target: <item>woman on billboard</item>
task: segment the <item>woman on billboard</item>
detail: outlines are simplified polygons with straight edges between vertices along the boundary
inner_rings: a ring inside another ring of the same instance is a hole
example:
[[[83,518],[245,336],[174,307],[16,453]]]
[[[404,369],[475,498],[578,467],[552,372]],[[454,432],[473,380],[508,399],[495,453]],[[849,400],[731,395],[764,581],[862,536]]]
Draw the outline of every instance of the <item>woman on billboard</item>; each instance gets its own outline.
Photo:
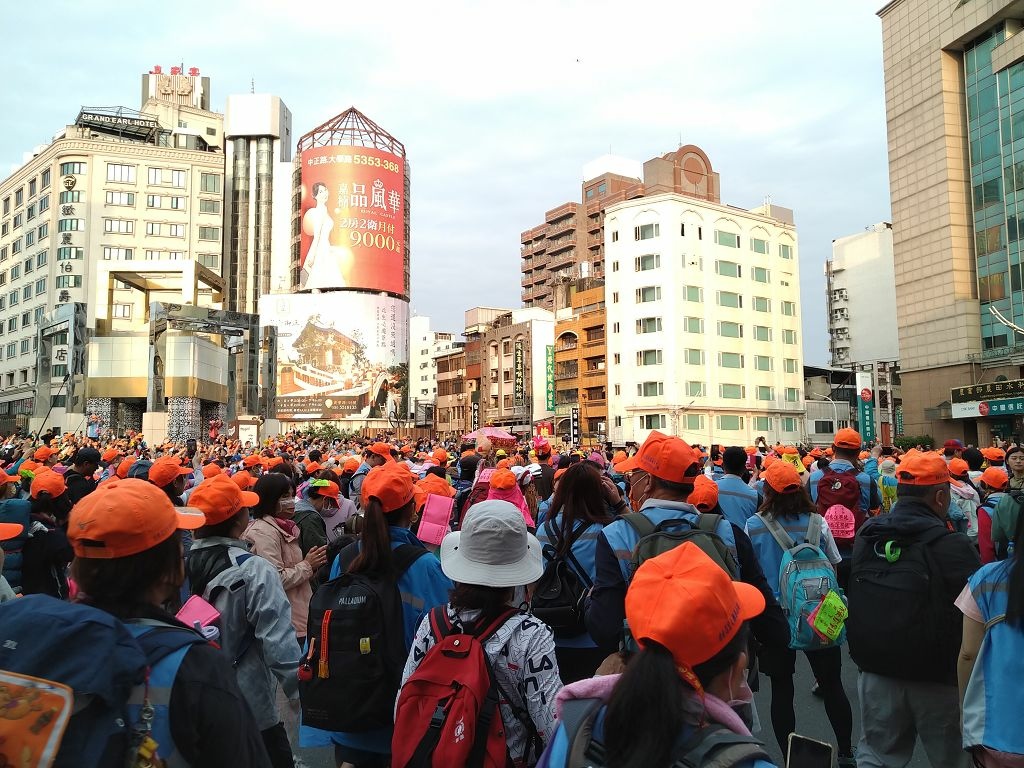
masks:
[[[330,194],[326,184],[317,181],[312,188],[312,194],[316,205],[305,212],[303,219],[303,232],[313,238],[302,265],[305,276],[303,289],[340,288],[347,287],[348,283],[345,277],[352,253],[346,248],[331,245],[330,236],[335,225],[327,206]]]

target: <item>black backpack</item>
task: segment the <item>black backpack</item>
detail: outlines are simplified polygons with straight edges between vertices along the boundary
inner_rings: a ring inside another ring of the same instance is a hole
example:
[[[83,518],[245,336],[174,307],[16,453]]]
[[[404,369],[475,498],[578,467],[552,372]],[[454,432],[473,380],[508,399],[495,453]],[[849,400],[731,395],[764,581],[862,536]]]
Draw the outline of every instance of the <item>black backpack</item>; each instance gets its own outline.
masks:
[[[531,613],[549,626],[557,637],[574,637],[584,632],[584,600],[593,583],[586,571],[572,553],[572,547],[590,525],[582,521],[571,534],[563,556],[558,553],[564,547],[561,535],[553,520],[549,518],[544,525],[548,537],[554,544],[544,544],[543,553],[548,561],[543,573],[537,583],[531,603]]]
[[[851,659],[864,671],[900,679],[934,681],[955,677],[955,665],[961,641],[961,623],[957,618],[960,614],[951,603],[945,604],[940,586],[943,573],[930,552],[931,544],[952,532],[937,527],[916,539],[873,536],[871,530],[859,535],[853,557],[848,591],[849,615],[846,624]]]
[[[690,738],[679,743],[673,754],[670,768],[689,768],[701,766],[712,766],[716,768],[730,768],[751,763],[755,760],[772,761],[763,743],[752,736],[744,736],[733,732],[721,725],[710,724],[706,727],[698,728]],[[605,703],[600,698],[567,700],[563,704],[560,716],[567,740],[565,768],[606,768],[606,750],[602,741],[603,729],[599,727],[595,729],[596,718]]]
[[[408,653],[405,642],[402,602],[397,581],[418,558],[429,553],[424,547],[404,544],[392,550],[392,570],[381,573],[346,573],[347,568],[358,554],[358,543],[354,543],[341,552],[342,574],[319,587],[309,603],[308,650],[299,667],[299,686],[303,723],[324,730],[360,733],[391,726],[401,675]]]

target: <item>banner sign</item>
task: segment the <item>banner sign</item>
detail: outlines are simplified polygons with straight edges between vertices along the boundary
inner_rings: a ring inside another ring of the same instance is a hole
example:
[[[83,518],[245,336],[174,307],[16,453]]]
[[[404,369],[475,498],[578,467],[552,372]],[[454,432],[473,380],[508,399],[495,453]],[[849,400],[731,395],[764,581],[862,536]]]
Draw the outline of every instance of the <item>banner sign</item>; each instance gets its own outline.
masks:
[[[546,410],[553,412],[556,408],[555,379],[555,349],[553,345],[546,345]]]
[[[523,340],[517,340],[514,344],[514,406],[521,406],[525,405],[526,396],[525,381],[525,345]]]

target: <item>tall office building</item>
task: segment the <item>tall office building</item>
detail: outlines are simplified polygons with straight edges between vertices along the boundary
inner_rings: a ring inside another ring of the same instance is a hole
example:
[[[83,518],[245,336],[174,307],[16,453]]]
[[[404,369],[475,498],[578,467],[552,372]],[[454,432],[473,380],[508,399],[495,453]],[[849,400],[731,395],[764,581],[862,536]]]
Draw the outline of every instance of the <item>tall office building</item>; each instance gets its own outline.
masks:
[[[1024,206],[1024,101],[1020,97],[1024,90],[1024,2],[1005,0],[950,0],[937,6],[935,0],[894,0],[878,11],[882,22],[897,310],[904,405],[904,433],[929,433],[939,442],[951,436],[986,445],[994,434],[1009,436],[1022,434],[1020,395],[1024,392],[1024,286],[1022,282],[1020,206]]]
[[[709,195],[663,192],[617,203],[606,208],[604,233],[606,250],[605,295],[609,433],[612,443],[641,442],[655,429],[701,444],[751,444],[757,436],[790,443],[804,439],[797,234],[792,211],[771,204],[748,211],[721,203]],[[718,181],[703,153],[696,150],[691,156],[704,158],[700,178]]]
[[[290,286],[291,206],[292,178],[292,119],[290,111],[279,97],[266,94],[228,95],[224,123],[225,144],[224,229],[225,280],[227,288],[226,305],[229,310],[256,313],[260,294],[289,292]]]

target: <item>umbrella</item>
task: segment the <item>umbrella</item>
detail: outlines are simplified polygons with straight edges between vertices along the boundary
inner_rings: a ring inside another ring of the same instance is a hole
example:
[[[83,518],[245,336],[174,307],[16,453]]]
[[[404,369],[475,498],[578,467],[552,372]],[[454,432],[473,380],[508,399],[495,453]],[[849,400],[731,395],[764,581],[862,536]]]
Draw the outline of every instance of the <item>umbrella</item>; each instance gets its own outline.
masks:
[[[516,441],[515,436],[497,427],[488,426],[476,430],[463,436],[463,441],[471,441],[483,437],[493,440]]]

